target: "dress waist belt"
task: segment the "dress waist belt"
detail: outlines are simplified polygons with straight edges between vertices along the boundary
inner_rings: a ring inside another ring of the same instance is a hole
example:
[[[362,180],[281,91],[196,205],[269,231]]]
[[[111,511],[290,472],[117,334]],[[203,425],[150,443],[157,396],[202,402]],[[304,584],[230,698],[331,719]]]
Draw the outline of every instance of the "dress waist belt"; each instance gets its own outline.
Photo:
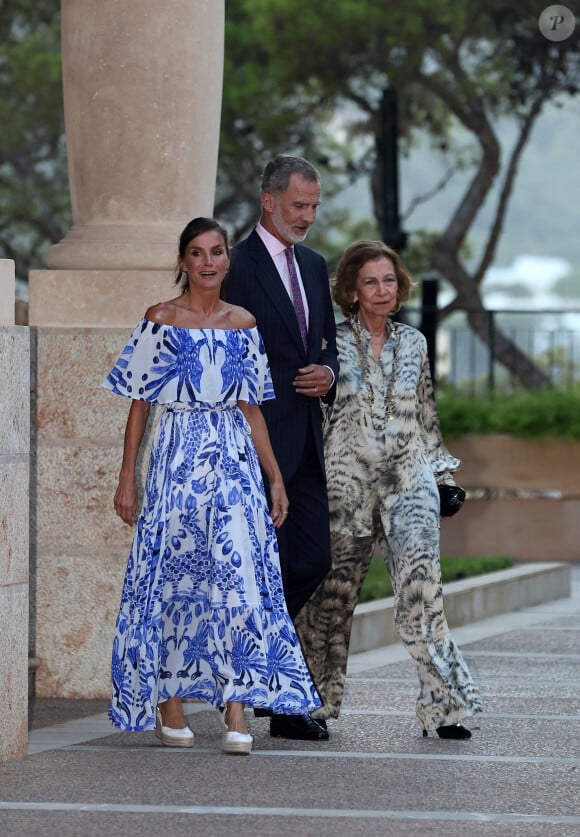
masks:
[[[176,402],[167,405],[163,405],[165,412],[173,413],[174,412],[203,411],[236,411],[239,409],[237,404],[228,404],[224,403],[218,404],[213,404],[201,402],[186,403]]]

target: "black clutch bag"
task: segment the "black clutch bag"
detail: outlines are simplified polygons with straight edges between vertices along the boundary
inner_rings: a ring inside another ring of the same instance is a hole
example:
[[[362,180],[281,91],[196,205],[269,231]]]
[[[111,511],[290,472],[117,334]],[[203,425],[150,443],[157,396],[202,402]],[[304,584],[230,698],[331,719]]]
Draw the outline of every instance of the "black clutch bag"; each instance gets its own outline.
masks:
[[[462,487],[454,485],[440,484],[438,486],[440,501],[440,517],[450,517],[456,514],[461,508],[465,500],[466,492]]]

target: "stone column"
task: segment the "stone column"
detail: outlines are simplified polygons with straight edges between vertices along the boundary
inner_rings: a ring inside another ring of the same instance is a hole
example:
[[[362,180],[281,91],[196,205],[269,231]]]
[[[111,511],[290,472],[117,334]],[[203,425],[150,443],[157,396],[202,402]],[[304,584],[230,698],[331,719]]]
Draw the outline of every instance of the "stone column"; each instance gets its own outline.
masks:
[[[113,514],[112,500],[119,468],[128,402],[101,389],[99,384],[124,345],[131,330],[150,304],[175,295],[173,280],[179,233],[192,217],[212,214],[217,166],[223,63],[224,0],[72,0],[62,0],[62,48],[65,116],[73,224],[65,238],[47,251],[48,270],[33,271],[30,276],[29,321],[36,333],[36,558],[33,612],[35,652],[40,661],[35,686],[37,696],[107,697],[109,690],[112,633],[132,531]]]
[[[212,214],[219,139],[223,58],[223,3],[218,0],[100,0],[62,0],[62,42],[65,121],[73,226],[64,239],[48,250],[47,265],[61,269],[164,269],[174,261],[176,232],[193,216]]]
[[[25,755],[27,751],[28,631],[29,563],[29,464],[30,388],[29,384],[30,348],[28,328],[14,326],[14,306],[15,294],[14,263],[10,260],[0,260],[0,356],[2,360],[2,373],[0,377],[0,632],[2,652],[0,659],[0,762]]]

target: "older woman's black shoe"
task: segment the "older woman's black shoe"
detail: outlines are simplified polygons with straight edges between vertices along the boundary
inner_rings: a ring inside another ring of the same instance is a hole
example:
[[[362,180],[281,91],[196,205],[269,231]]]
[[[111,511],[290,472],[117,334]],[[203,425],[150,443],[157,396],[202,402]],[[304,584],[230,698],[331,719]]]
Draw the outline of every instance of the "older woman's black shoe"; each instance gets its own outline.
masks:
[[[440,738],[445,739],[465,740],[471,738],[471,732],[460,724],[456,724],[454,725],[447,725],[441,726],[436,729],[437,734]],[[426,730],[423,730],[423,735],[425,738],[428,734]]]

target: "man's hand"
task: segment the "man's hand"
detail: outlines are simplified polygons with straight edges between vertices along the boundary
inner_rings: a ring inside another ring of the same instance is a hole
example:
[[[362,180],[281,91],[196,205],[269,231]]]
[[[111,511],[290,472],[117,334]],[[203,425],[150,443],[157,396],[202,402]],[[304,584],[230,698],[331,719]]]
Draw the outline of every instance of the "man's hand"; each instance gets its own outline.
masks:
[[[332,374],[328,367],[315,364],[311,364],[306,367],[298,369],[298,376],[294,379],[293,384],[297,393],[316,398],[324,397],[333,384]]]

